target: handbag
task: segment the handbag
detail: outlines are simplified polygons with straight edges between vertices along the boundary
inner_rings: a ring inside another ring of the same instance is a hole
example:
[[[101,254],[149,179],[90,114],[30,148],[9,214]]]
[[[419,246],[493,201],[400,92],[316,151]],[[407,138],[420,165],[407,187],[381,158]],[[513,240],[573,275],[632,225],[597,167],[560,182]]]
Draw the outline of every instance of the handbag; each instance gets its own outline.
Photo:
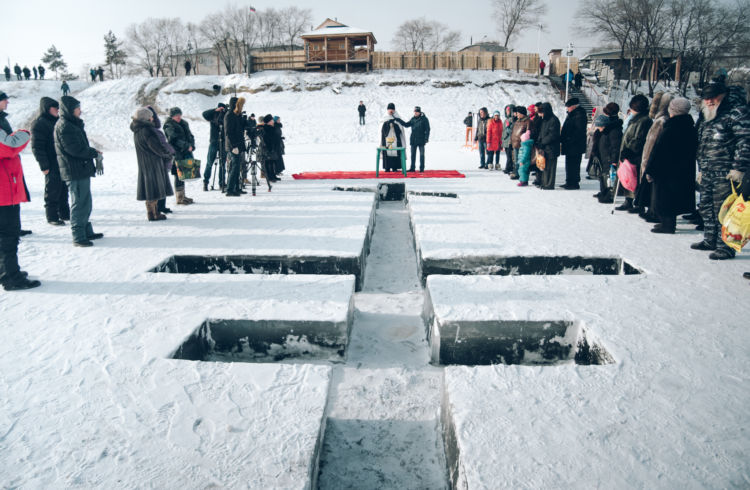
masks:
[[[542,151],[538,149],[536,159],[536,165],[539,170],[544,171],[546,167],[546,159]]]
[[[175,160],[177,174],[178,178],[183,181],[199,179],[201,178],[200,168],[201,160],[193,159]]]

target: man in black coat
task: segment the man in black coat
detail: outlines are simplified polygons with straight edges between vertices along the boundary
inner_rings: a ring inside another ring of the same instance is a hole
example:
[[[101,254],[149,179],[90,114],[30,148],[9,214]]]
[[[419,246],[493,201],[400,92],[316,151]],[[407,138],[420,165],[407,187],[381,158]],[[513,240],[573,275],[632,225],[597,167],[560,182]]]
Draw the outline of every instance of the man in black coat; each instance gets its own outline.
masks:
[[[542,171],[541,188],[547,190],[553,190],[555,182],[557,159],[560,153],[560,123],[553,111],[550,103],[546,102],[541,105],[539,110],[539,114],[543,119],[539,134],[538,150],[542,151],[546,161],[545,169]]]
[[[46,69],[40,64],[38,67],[38,71],[40,79],[43,80],[44,80]]]
[[[240,174],[245,150],[244,121],[241,116],[245,101],[244,97],[231,97],[229,105],[229,109],[226,114],[224,119],[225,135],[225,150],[227,151],[230,161],[227,181],[226,196],[231,197],[235,197],[239,196],[245,192],[240,189]]]
[[[210,137],[206,165],[204,171],[203,191],[207,191],[209,182],[211,177],[212,167],[218,157],[219,184],[222,191],[225,186],[225,169],[224,164],[225,158],[225,154],[223,150],[222,141],[224,137],[224,118],[227,106],[223,103],[219,103],[216,109],[208,109],[202,113],[203,118],[210,122]]]
[[[566,182],[561,187],[568,190],[580,189],[580,169],[582,157],[586,150],[586,134],[587,118],[585,110],[579,104],[579,98],[573,97],[566,102],[566,106],[568,114],[562,127],[560,139],[562,148],[562,154],[565,155]]]
[[[260,139],[260,143],[258,149],[258,161],[260,162],[262,170],[265,174],[268,181],[272,182],[276,182],[276,166],[281,154],[281,144],[280,133],[276,130],[274,118],[270,113],[263,117],[262,123],[257,123],[257,133]]]
[[[31,72],[27,66],[26,65],[23,69],[23,74],[26,81],[30,80],[31,76]]]
[[[44,96],[40,101],[40,114],[31,127],[31,142],[32,152],[45,176],[45,191],[44,196],[46,217],[49,224],[61,226],[65,224],[64,220],[70,220],[70,210],[68,202],[68,191],[67,187],[61,178],[55,147],[54,136],[54,128],[59,118],[59,103],[53,99]]]
[[[416,106],[414,110],[414,116],[408,122],[404,122],[397,118],[396,120],[404,126],[412,128],[410,136],[411,154],[411,166],[409,172],[415,172],[415,165],[417,149],[419,149],[420,157],[420,172],[424,172],[425,160],[425,145],[429,142],[430,128],[429,121],[425,115],[421,112],[421,106]]]
[[[170,145],[175,149],[175,161],[193,159],[193,151],[195,147],[195,139],[190,129],[187,121],[182,118],[182,110],[178,107],[174,107],[169,110],[169,117],[162,127]],[[171,171],[174,178],[174,185],[177,205],[188,205],[194,202],[191,198],[187,197],[185,193],[185,183],[177,177],[176,164]]]
[[[92,199],[90,179],[97,174],[103,174],[102,153],[90,146],[81,117],[80,102],[71,96],[63,96],[61,100],[60,117],[55,125],[54,132],[55,148],[61,177],[68,187],[71,197],[71,227],[74,245],[80,247],[89,247],[93,245],[92,240],[101,238],[104,234],[94,232],[89,220],[92,209]]]
[[[186,76],[189,76],[192,68],[192,65],[189,59],[186,59],[184,66],[186,72]]]
[[[7,65],[4,69],[4,72],[6,81],[10,81],[11,71],[9,67]]]
[[[364,101],[360,101],[358,106],[359,120],[360,125],[365,125],[365,119],[366,107],[363,102]]]
[[[16,75],[17,76],[17,80],[22,80],[22,70],[18,64],[17,63],[14,67],[14,72]]]

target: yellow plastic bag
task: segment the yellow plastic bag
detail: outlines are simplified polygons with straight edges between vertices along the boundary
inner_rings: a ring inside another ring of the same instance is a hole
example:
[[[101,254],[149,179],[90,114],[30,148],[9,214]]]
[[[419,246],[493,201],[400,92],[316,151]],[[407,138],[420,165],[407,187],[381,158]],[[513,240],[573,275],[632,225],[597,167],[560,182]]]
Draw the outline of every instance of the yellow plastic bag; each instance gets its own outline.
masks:
[[[722,223],[722,239],[726,245],[739,252],[747,244],[750,239],[750,202],[746,202],[742,196],[738,196],[735,200],[726,214]]]
[[[544,171],[546,167],[546,159],[542,151],[538,150],[536,158],[536,164],[537,168],[541,171]]]
[[[730,181],[732,189],[732,194],[726,198],[721,207],[718,214],[718,218],[719,222],[723,225],[726,217],[738,197],[733,181]]]

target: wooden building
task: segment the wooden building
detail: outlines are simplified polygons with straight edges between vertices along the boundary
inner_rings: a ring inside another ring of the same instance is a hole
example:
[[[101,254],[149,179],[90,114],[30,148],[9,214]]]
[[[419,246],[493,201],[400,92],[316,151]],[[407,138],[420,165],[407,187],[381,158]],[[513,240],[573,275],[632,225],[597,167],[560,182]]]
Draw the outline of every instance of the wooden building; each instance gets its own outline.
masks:
[[[305,70],[342,71],[370,71],[372,67],[372,55],[376,41],[372,32],[366,30],[348,26],[331,19],[328,19],[314,30],[301,36],[305,45]]]

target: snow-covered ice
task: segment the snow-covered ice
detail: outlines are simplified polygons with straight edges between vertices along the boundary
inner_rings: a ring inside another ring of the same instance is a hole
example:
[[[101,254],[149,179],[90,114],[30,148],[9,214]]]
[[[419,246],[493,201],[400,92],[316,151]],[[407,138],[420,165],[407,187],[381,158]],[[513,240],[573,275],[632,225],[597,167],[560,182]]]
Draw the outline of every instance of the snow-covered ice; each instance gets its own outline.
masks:
[[[470,488],[539,487],[675,488],[744,487],[750,485],[748,420],[750,339],[746,334],[749,284],[740,275],[750,268],[746,252],[731,261],[713,262],[688,246],[701,236],[682,221],[675,236],[654,235],[636,215],[617,213],[591,199],[599,184],[584,180],[580,192],[520,189],[501,172],[477,170],[477,153],[463,149],[463,116],[481,106],[500,110],[509,102],[528,104],[555,96],[547,85],[520,84],[536,78],[504,72],[388,72],[363,75],[270,73],[253,76],[132,79],[71,87],[82,102],[88,135],[104,150],[105,174],[92,180],[94,229],[106,235],[90,249],[72,248],[68,227],[50,227],[43,216],[43,178],[30,152],[22,154],[32,202],[22,206],[23,227],[35,231],[20,243],[20,265],[43,285],[27,292],[0,293],[0,482],[7,487],[307,488],[314,483],[321,456],[321,488],[343,487],[361,470],[361,487],[433,488],[447,485],[446,461],[442,460],[440,410],[457,438],[461,482]],[[376,188],[375,181],[294,181],[287,176],[269,192],[230,200],[191,181],[186,192],[197,204],[176,207],[166,222],[147,223],[143,203],[135,201],[136,162],[127,121],[140,102],[151,99],[160,109],[179,104],[195,131],[200,159],[204,157],[209,128],[199,114],[229,96],[204,95],[215,83],[248,97],[247,112],[280,114],[285,125],[287,171],[372,170],[379,119],[387,103],[394,100],[404,116],[421,104],[434,129],[427,151],[427,169],[459,169],[467,179],[405,180],[407,190],[458,193],[458,199],[410,195],[406,209],[380,203],[363,291],[354,293],[354,276],[285,276],[152,274],[146,271],[172,255],[268,254],[358,256],[365,242],[376,193],[332,191],[334,185]],[[422,257],[551,255],[622,257],[645,273],[631,276],[431,276],[426,283],[436,316],[448,320],[562,320],[580,322],[614,357],[613,365],[433,367],[421,315],[425,298],[414,264],[400,252],[415,248]],[[343,321],[354,306],[347,363],[242,364],[190,362],[168,358],[206,318]],[[59,95],[58,83],[0,82],[0,89],[14,96],[8,109],[16,129],[28,123],[41,95]],[[356,103],[362,99],[369,106],[367,127],[357,127]],[[562,103],[554,106],[562,120]]]

